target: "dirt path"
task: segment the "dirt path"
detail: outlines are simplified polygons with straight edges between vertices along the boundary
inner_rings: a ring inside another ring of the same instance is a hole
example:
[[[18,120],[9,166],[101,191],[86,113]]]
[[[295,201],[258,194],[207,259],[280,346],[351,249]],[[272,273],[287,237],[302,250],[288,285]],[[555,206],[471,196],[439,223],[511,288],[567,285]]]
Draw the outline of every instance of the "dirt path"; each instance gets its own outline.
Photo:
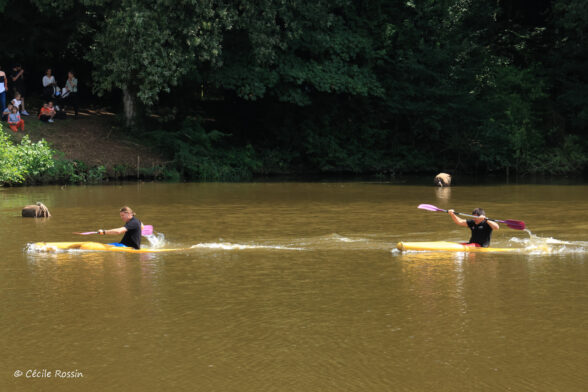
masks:
[[[166,160],[159,154],[146,147],[126,139],[123,131],[119,128],[114,114],[105,111],[95,110],[82,110],[77,120],[70,116],[64,120],[57,120],[53,123],[40,122],[35,116],[22,117],[25,121],[25,132],[15,135],[18,141],[25,134],[29,135],[34,142],[43,138],[48,141],[53,149],[63,152],[67,159],[81,161],[90,167],[104,165],[109,172],[116,166],[124,166],[128,172],[136,172],[138,163],[141,168],[153,167]]]

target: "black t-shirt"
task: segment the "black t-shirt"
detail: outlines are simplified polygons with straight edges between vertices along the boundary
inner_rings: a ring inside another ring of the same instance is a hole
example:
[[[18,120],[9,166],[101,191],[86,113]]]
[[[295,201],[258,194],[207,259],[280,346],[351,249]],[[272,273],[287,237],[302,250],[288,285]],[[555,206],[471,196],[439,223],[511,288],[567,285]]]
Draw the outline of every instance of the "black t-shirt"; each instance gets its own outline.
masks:
[[[24,81],[24,73],[19,78],[12,82],[12,84],[21,95],[25,95],[24,86],[25,86]],[[10,74],[11,79],[17,76],[20,71],[12,71],[11,76]]]
[[[472,233],[469,243],[476,243],[484,247],[489,247],[490,243],[492,231],[493,230],[486,220],[477,225],[474,220],[467,220],[467,224],[470,229]]]
[[[140,249],[142,229],[141,228],[141,222],[135,217],[126,222],[124,226],[127,230],[120,242],[126,246],[132,247],[136,249]]]

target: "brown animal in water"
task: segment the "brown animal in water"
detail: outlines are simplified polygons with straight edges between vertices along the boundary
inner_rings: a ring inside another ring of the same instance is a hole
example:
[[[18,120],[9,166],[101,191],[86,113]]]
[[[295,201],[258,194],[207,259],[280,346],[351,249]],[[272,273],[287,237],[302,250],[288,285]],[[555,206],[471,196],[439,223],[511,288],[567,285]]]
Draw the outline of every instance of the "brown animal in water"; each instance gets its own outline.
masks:
[[[51,215],[48,209],[43,203],[39,202],[38,202],[34,205],[28,205],[22,208],[22,217],[31,217],[35,218],[40,217],[50,217]]]
[[[450,174],[444,173],[440,173],[435,177],[434,182],[434,184],[440,187],[449,187],[451,184],[451,180],[452,178]]]

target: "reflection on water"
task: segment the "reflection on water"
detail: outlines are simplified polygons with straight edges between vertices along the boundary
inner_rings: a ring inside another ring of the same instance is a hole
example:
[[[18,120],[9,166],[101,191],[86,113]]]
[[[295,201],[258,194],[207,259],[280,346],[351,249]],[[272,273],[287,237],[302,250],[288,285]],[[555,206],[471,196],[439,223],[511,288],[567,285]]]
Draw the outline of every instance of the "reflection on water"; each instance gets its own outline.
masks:
[[[436,187],[435,190],[435,195],[438,201],[447,202],[449,202],[451,198],[451,193],[452,189],[449,187]]]
[[[0,277],[2,348],[0,391],[77,390],[302,391],[470,390],[475,391],[579,391],[584,389],[588,292],[585,230],[577,212],[587,210],[588,187],[492,186],[442,188],[361,183],[289,184],[137,184],[107,187],[53,187],[8,189],[2,192],[0,231],[4,255]],[[491,215],[523,218],[534,233],[503,229],[493,234],[493,246],[526,249],[516,254],[432,252],[395,252],[398,241],[462,241],[470,233],[452,223],[447,215],[417,210],[417,204],[436,201],[442,207],[469,210],[481,203]],[[129,204],[143,221],[154,225],[155,232],[143,245],[154,248],[186,248],[181,252],[135,254],[73,251],[52,253],[28,251],[27,244],[43,241],[78,241],[72,232],[119,225],[118,207]],[[15,369],[58,368],[83,371],[83,380],[34,380],[12,377]],[[44,221],[19,218],[21,204],[31,198],[44,201],[54,216]],[[549,215],[564,202],[578,207],[573,211],[560,210],[556,220]]]

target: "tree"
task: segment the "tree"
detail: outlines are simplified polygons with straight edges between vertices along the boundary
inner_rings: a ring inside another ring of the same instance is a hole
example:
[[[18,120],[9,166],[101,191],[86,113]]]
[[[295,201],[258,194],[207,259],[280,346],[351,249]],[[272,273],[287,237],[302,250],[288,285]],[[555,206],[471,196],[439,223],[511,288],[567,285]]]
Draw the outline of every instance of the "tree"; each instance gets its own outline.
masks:
[[[179,1],[158,0],[149,2],[137,0],[123,0],[117,8],[105,12],[104,20],[88,57],[95,67],[94,76],[94,88],[99,95],[116,87],[122,89],[125,125],[130,128],[137,128],[143,116],[143,105],[154,105],[161,92],[169,92],[172,86],[177,86],[183,78],[190,73],[198,73],[203,64],[217,65],[221,49],[222,30],[230,28],[231,18],[225,7],[220,2],[183,0]]]

